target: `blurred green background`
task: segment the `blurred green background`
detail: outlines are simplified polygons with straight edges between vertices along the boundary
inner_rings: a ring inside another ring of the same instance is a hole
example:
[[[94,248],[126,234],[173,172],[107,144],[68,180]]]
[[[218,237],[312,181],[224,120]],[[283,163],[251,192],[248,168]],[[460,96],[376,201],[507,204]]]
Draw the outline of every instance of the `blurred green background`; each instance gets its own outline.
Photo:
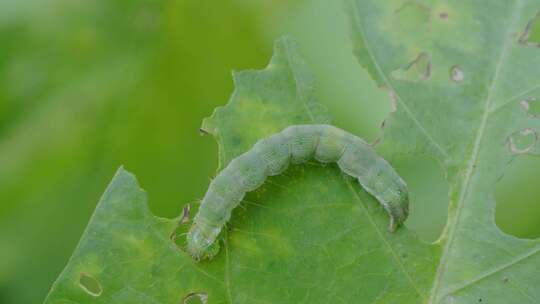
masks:
[[[212,138],[200,136],[198,130],[202,118],[209,115],[215,107],[226,103],[232,91],[231,70],[263,68],[271,57],[273,40],[287,32],[299,41],[302,53],[316,76],[319,99],[333,115],[335,124],[372,141],[378,136],[380,124],[390,109],[388,94],[377,88],[353,57],[348,39],[347,19],[340,1],[310,0],[234,0],[208,1],[182,0],[136,0],[96,1],[70,0],[1,0],[0,5],[0,303],[41,303],[51,284],[67,262],[100,196],[117,168],[122,164],[137,175],[142,187],[148,191],[151,209],[159,216],[175,217],[184,203],[200,199],[217,167],[217,147]],[[448,189],[441,169],[434,161],[424,157],[400,156],[390,160],[408,182],[412,193],[412,213],[407,225],[430,242],[437,238],[445,222]],[[497,223],[506,231],[522,237],[540,237],[540,207],[537,199],[540,189],[533,189],[530,181],[540,179],[540,162],[533,158],[523,158],[512,163],[508,174],[497,187]]]

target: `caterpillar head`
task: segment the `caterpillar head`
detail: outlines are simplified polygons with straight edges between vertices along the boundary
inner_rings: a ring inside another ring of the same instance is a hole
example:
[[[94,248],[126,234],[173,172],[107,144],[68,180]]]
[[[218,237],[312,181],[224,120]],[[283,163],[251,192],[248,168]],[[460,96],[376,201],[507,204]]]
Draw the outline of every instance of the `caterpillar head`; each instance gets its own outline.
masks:
[[[205,259],[210,259],[214,257],[219,251],[219,242],[215,241],[215,239],[210,237],[204,233],[204,229],[202,229],[198,226],[192,226],[192,227],[187,235],[187,244],[186,251],[197,261]]]

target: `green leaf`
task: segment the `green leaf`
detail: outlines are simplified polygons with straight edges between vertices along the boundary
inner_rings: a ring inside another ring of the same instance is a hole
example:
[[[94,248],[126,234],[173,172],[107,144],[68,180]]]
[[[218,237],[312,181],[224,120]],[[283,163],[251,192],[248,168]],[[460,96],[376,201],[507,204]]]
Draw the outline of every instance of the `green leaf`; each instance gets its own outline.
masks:
[[[442,253],[436,264],[437,270],[430,283],[428,303],[538,303],[540,299],[540,276],[537,270],[540,266],[540,241],[519,239],[499,231],[494,221],[495,202],[493,198],[494,186],[510,160],[522,154],[538,154],[537,135],[539,124],[532,103],[540,93],[540,51],[536,46],[536,21],[540,7],[538,1],[515,0],[494,2],[490,1],[365,1],[355,0],[350,2],[352,37],[357,58],[371,74],[376,82],[393,93],[397,109],[387,121],[381,150],[385,156],[397,153],[427,154],[437,159],[445,171],[450,190],[450,202],[448,219],[445,231],[434,247],[441,247]],[[429,75],[416,65],[421,55],[429,59]],[[410,18],[411,14],[420,16],[427,13],[429,18]]]
[[[234,303],[536,303],[540,297],[538,268],[540,264],[540,241],[515,238],[500,231],[494,221],[493,188],[510,160],[523,154],[538,154],[538,129],[540,125],[536,109],[540,89],[538,68],[540,53],[536,46],[537,18],[540,5],[531,1],[433,3],[429,1],[398,1],[350,0],[351,24],[355,55],[377,83],[391,91],[396,108],[386,122],[383,140],[377,148],[387,160],[398,154],[427,155],[437,160],[445,172],[450,189],[448,222],[441,238],[434,244],[423,243],[407,227],[390,234],[385,228],[389,219],[377,202],[332,165],[310,164],[292,167],[281,176],[269,178],[264,186],[250,194],[235,212],[223,238],[220,252],[214,260],[196,263],[171,240],[171,235],[181,242],[184,217],[172,220],[155,218],[147,209],[144,196],[132,175],[121,169],[102,199],[74,255],[47,298],[46,303],[122,303],[126,302],[169,303],[187,302]],[[221,168],[260,139],[291,124],[328,122],[327,115],[314,98],[313,81],[292,40],[284,38],[276,43],[274,56],[266,70],[235,73],[236,89],[228,104],[204,121],[202,130],[214,135],[219,143]]]
[[[419,241],[409,230],[401,229],[394,233],[387,232],[388,218],[382,207],[357,184],[342,174],[336,166],[312,163],[304,166],[293,166],[281,176],[270,178],[264,186],[250,194],[233,216],[219,253],[213,260],[196,263],[169,238],[185,218],[170,220],[154,217],[148,209],[145,196],[132,175],[120,169],[99,204],[80,243],[66,268],[55,283],[45,303],[173,303],[197,301],[212,303],[355,303],[359,301],[372,302],[417,302],[426,298],[435,269],[434,261],[439,254],[438,249]],[[211,118],[204,120],[203,129],[215,135],[219,143],[222,166],[254,144],[256,140],[292,124],[327,122],[329,117],[314,98],[312,79],[297,51],[295,43],[288,37],[276,42],[274,56],[266,69],[259,71],[247,71],[235,74],[236,89],[228,105],[217,109]]]

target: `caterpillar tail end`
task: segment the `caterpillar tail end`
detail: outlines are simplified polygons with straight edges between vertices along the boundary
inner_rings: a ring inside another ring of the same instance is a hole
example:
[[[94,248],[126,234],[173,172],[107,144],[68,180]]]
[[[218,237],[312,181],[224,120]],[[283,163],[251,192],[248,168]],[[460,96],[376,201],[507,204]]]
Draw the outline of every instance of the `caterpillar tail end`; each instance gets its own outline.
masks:
[[[389,203],[384,205],[390,217],[390,222],[388,228],[388,232],[394,232],[401,226],[402,226],[408,217],[409,213],[409,197],[407,191],[403,190],[397,200],[394,200]]]
[[[393,233],[394,232],[395,232],[398,226],[397,222],[395,221],[393,217],[390,217],[390,222],[388,227],[388,231]]]
[[[393,233],[394,232],[401,226],[403,225],[408,215],[408,207],[401,209],[400,208],[400,212],[395,214],[391,213],[390,214],[390,221],[388,227],[388,231]]]
[[[396,232],[397,229],[404,224],[404,219],[395,218],[391,216],[390,219],[390,221],[388,227],[388,231],[393,233]]]

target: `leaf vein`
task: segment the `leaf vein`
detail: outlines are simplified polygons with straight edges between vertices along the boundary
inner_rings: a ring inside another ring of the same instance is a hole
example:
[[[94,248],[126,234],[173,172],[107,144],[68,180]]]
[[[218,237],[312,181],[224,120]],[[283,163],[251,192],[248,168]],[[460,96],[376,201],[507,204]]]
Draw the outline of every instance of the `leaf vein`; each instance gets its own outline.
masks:
[[[391,84],[389,80],[386,76],[383,70],[378,63],[378,62],[367,42],[363,27],[361,23],[358,19],[357,13],[354,13],[354,21],[358,28],[359,33],[361,38],[364,42],[364,45],[367,52],[377,71],[389,89],[394,92],[397,101],[403,108],[405,112],[409,118],[417,127],[424,136],[444,157],[448,157],[448,153],[429,133],[420,122],[413,114],[407,104],[404,102],[399,93]],[[353,2],[356,7],[354,11],[357,12],[359,9],[357,2]]]
[[[507,31],[503,32],[503,37],[504,43],[497,60],[497,64],[495,68],[492,80],[488,90],[481,121],[476,135],[470,159],[466,169],[465,174],[461,188],[461,192],[457,202],[455,214],[452,219],[449,217],[448,226],[448,238],[444,246],[443,251],[430,296],[429,303],[434,303],[439,299],[436,294],[440,291],[440,286],[443,275],[446,272],[449,258],[449,253],[455,240],[455,234],[463,212],[463,207],[471,185],[471,178],[476,171],[480,149],[480,145],[483,139],[490,112],[491,105],[493,101],[493,93],[497,87],[499,75],[502,67],[506,60],[512,39],[507,39],[512,37],[511,35],[512,31],[515,26],[515,22],[519,17],[522,5],[521,1],[517,0],[510,21]]]
[[[374,221],[367,209],[364,205],[358,194],[352,185],[351,181],[347,180],[346,183],[349,189],[352,193],[354,197],[362,208],[368,219],[370,223],[374,228],[377,234],[389,251],[401,270],[416,292],[420,297],[425,298],[425,295],[421,292],[416,284],[412,278],[411,274],[406,270],[403,261],[399,257],[392,246],[381,232],[379,228]]]
[[[473,284],[487,278],[500,272],[539,253],[540,251],[540,244],[533,248],[529,251],[516,257],[508,262],[492,269],[484,272],[476,277],[471,279],[456,287],[449,291],[448,294],[455,293],[455,292],[469,287]]]
[[[495,107],[491,110],[491,114],[497,112],[503,108],[504,108],[510,104],[517,99],[530,93],[539,88],[540,88],[540,84],[536,84],[538,85],[535,85],[509,98],[503,102],[499,106]]]

